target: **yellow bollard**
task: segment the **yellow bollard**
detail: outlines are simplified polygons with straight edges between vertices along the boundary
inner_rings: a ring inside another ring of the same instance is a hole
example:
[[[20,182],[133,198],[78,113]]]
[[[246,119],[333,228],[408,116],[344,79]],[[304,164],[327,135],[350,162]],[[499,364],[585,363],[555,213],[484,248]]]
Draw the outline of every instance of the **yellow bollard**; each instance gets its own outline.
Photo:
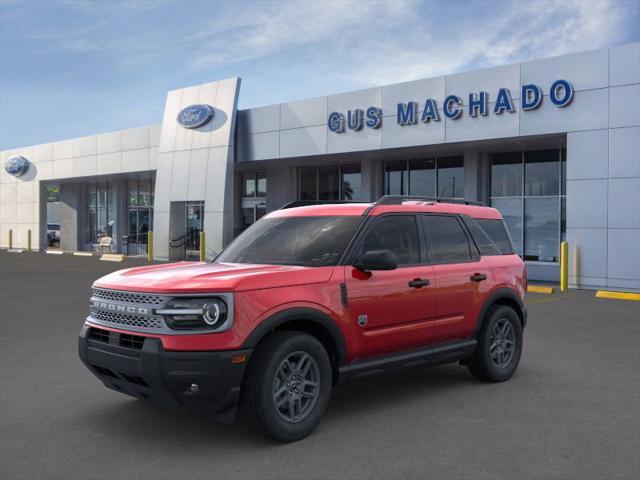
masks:
[[[205,260],[205,234],[202,230],[200,233],[199,241],[200,251],[200,262],[204,262]]]
[[[27,251],[30,252],[31,252],[32,246],[32,234],[31,229],[28,230],[28,234]]]
[[[560,266],[561,270],[560,275],[560,290],[565,292],[568,288],[568,243],[565,241],[561,242],[560,255]]]
[[[148,233],[147,248],[147,256],[148,262],[152,262],[153,260],[153,231],[149,231]]]
[[[9,229],[9,239],[8,248],[9,250],[13,249],[13,233],[12,229]]]

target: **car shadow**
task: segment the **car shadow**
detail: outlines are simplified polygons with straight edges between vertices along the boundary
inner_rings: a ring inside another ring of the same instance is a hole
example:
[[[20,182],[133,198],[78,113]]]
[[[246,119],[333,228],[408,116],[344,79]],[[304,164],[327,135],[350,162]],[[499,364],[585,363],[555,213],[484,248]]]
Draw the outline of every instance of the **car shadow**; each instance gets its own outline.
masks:
[[[82,420],[91,429],[119,439],[127,437],[129,441],[140,441],[148,444],[161,440],[164,448],[183,446],[186,441],[191,448],[208,448],[221,442],[230,447],[271,448],[280,444],[255,434],[246,423],[239,411],[235,423],[230,425],[218,422],[215,416],[203,410],[175,410],[151,404],[140,400],[121,398],[116,402],[110,396],[109,401],[92,407]],[[388,376],[377,377],[339,386],[333,389],[330,405],[321,425],[323,431],[339,423],[345,416],[357,423],[359,417],[366,422],[372,414],[382,409],[401,408],[408,402],[420,401],[461,390],[466,390],[479,384],[463,367],[452,365],[429,369],[414,368]]]

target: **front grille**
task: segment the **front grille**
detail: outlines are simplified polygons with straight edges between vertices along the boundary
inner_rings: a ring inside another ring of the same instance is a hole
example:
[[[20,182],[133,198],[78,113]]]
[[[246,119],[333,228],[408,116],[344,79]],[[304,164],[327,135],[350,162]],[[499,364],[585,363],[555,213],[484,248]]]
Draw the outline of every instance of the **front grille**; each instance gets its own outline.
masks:
[[[102,322],[106,322],[118,326],[124,326],[135,327],[154,330],[163,330],[165,327],[164,319],[160,316],[152,316],[132,315],[102,310],[91,308],[91,317]]]
[[[132,292],[119,291],[96,288],[92,288],[92,296],[97,299],[140,305],[145,305],[159,307],[164,305],[169,298],[160,295]]]
[[[110,331],[96,328],[90,328],[89,333],[89,339],[104,343],[109,343],[110,339]]]
[[[144,342],[144,337],[135,335],[124,334],[120,334],[120,338],[119,342],[120,346],[140,350],[142,349]]]

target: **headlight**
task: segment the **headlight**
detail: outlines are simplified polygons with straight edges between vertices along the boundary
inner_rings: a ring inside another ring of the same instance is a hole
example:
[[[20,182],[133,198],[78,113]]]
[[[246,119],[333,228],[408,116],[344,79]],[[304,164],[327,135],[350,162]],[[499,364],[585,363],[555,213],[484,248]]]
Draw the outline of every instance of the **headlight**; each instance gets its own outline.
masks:
[[[168,326],[173,329],[180,330],[190,330],[194,329],[213,330],[217,330],[225,326],[228,316],[227,304],[221,298],[215,297],[210,298],[205,297],[201,298],[175,298],[169,301],[163,309],[156,310],[156,313],[163,315]]]

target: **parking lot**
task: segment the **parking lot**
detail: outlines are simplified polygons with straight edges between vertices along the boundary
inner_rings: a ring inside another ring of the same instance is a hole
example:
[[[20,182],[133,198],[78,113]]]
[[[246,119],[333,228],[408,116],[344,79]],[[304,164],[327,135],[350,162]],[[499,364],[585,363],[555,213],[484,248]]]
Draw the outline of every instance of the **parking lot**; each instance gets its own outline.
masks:
[[[593,292],[579,291],[550,295],[529,295],[529,323],[525,333],[525,349],[519,370],[511,381],[499,385],[479,382],[458,365],[408,371],[400,375],[336,387],[326,417],[314,434],[298,443],[282,445],[257,436],[242,422],[224,426],[203,415],[165,410],[108,390],[84,368],[77,356],[77,335],[87,312],[91,281],[110,271],[143,262],[131,260],[120,263],[99,262],[96,258],[1,252],[0,259],[0,469],[3,478],[46,479],[278,479],[407,478],[424,479],[545,478],[576,479],[638,478],[640,466],[640,303],[594,298]]]

